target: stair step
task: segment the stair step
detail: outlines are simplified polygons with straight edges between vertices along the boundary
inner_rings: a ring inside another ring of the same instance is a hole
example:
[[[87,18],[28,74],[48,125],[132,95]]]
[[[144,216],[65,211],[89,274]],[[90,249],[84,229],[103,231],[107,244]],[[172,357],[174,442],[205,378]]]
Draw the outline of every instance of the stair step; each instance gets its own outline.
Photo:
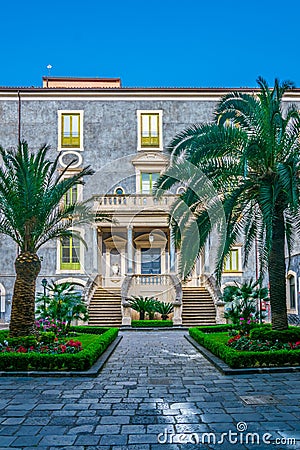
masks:
[[[191,287],[189,288],[183,288],[183,298],[182,319],[183,325],[188,326],[213,325],[215,324],[215,307],[212,299],[209,293],[204,287],[199,288]]]
[[[97,288],[90,302],[89,309],[89,324],[96,326],[105,326],[120,327],[122,322],[121,307],[121,300],[120,289],[112,289],[106,290],[102,288]]]

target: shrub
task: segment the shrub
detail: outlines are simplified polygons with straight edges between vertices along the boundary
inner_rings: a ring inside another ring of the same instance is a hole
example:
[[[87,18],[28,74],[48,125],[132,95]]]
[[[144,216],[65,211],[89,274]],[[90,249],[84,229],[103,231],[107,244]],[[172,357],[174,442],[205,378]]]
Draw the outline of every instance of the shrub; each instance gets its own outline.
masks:
[[[233,325],[231,324],[219,324],[221,325],[203,326],[197,327],[201,332],[206,333],[212,333],[229,331],[233,329]]]
[[[300,328],[296,327],[290,327],[286,330],[279,331],[275,330],[268,329],[264,328],[253,329],[250,333],[250,338],[258,340],[267,340],[272,342],[279,341],[285,343],[291,342],[295,342],[300,340]]]
[[[93,334],[98,334],[100,335],[106,332],[110,329],[109,327],[91,326],[72,326],[70,327],[70,331],[71,331],[82,334],[82,333]]]
[[[6,340],[10,347],[17,347],[22,346],[27,349],[31,347],[31,346],[35,346],[37,344],[37,340],[35,336],[29,335],[31,336],[26,336],[10,338],[8,336]]]
[[[229,320],[237,327],[240,334],[248,334],[251,329],[257,324],[263,316],[261,312],[257,311],[257,301],[266,300],[268,299],[268,288],[258,288],[259,281],[255,281],[254,283],[252,279],[248,282],[246,282],[240,286],[236,283],[234,286],[228,286],[224,288],[223,296],[223,300],[226,304],[224,317]]]
[[[37,313],[40,318],[54,320],[58,321],[68,330],[71,324],[72,320],[88,320],[88,310],[81,293],[76,290],[77,286],[73,283],[65,282],[57,284],[53,281],[47,286],[48,295],[38,295],[36,302],[38,303]]]
[[[41,332],[38,337],[39,342],[43,342],[45,344],[52,344],[55,340],[56,336],[54,332],[48,331],[50,332]]]
[[[144,327],[171,327],[173,326],[173,322],[170,320],[163,320],[165,321],[157,320],[137,320],[132,322],[131,324],[133,328]]]
[[[226,344],[228,337],[227,333],[207,334],[202,331],[198,328],[190,328],[189,331],[190,336],[214,354],[219,357],[232,368],[254,367],[275,366],[300,365],[300,350],[284,350],[264,351],[260,352],[254,351],[239,351],[229,347]]]
[[[167,320],[168,316],[168,315],[172,313],[174,309],[174,307],[172,303],[163,302],[159,301],[156,301],[155,304],[155,311],[162,315],[162,320]]]
[[[35,370],[64,370],[68,371],[77,370],[85,370],[91,367],[108,346],[118,335],[118,328],[108,328],[104,333],[102,328],[99,335],[96,339],[80,352],[72,354],[45,354],[33,352],[29,353],[0,353],[0,370],[22,371]]]
[[[144,320],[145,316],[145,312],[149,314],[149,318],[153,316],[156,309],[156,301],[153,297],[133,296],[132,297],[129,301],[130,305],[130,307],[139,313],[140,320]]]

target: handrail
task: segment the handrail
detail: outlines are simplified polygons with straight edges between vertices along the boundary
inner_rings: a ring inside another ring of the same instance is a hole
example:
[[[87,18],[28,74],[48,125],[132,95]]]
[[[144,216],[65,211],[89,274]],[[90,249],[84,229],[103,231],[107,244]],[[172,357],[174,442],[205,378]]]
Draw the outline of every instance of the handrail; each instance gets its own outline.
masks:
[[[88,307],[90,303],[90,301],[95,291],[101,284],[101,275],[97,274],[88,278],[88,280],[83,291],[83,295],[84,301]]]
[[[216,305],[220,302],[222,302],[222,294],[220,288],[217,283],[215,277],[212,275],[202,274],[200,278],[200,281],[203,286],[207,289],[213,300],[215,305]]]

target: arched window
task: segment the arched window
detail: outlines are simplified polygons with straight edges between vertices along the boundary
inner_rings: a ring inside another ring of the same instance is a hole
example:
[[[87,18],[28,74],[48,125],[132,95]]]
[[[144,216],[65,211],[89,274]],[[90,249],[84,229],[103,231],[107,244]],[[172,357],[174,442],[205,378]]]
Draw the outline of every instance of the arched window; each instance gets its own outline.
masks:
[[[4,287],[0,282],[0,310],[1,316],[4,312],[5,314],[5,306],[6,292]]]
[[[178,188],[176,192],[179,196],[180,195],[186,192],[186,188],[182,186],[178,187]]]
[[[115,195],[124,195],[125,193],[124,189],[122,188],[124,187],[119,186],[117,187],[116,188],[114,192]]]
[[[295,287],[296,289],[295,282],[295,277],[294,275],[290,275],[288,279],[289,298],[290,308],[291,309],[295,309],[296,307],[296,294]]]

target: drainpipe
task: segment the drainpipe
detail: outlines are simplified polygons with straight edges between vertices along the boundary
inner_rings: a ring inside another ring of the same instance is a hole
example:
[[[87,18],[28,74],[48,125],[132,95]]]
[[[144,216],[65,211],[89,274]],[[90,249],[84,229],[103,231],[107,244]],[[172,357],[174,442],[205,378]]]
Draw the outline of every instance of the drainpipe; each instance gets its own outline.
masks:
[[[18,146],[20,145],[21,141],[21,97],[19,89],[17,92],[18,98]]]

